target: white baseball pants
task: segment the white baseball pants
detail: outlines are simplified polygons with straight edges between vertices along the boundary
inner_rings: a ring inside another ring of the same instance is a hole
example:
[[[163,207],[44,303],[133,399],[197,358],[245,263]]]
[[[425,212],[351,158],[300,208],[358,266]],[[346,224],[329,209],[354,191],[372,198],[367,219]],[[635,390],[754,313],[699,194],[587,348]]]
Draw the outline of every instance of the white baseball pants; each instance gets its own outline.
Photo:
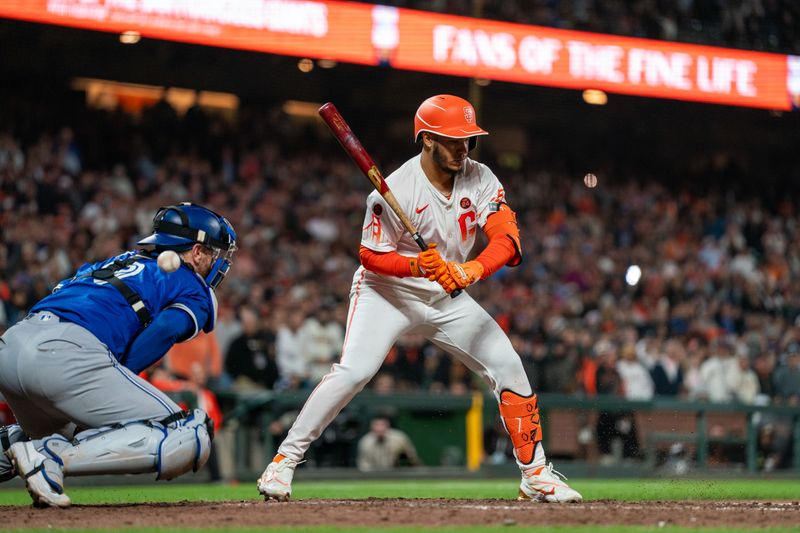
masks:
[[[440,296],[430,302],[412,299],[395,290],[358,283],[351,296],[345,339],[341,359],[314,389],[277,453],[299,462],[312,443],[356,394],[367,384],[380,368],[387,354],[400,335],[411,332],[419,333],[444,350],[456,357],[490,384],[499,400],[500,391],[507,389],[522,395],[530,395],[532,391],[520,359],[507,336],[492,317],[465,292],[454,298]]]

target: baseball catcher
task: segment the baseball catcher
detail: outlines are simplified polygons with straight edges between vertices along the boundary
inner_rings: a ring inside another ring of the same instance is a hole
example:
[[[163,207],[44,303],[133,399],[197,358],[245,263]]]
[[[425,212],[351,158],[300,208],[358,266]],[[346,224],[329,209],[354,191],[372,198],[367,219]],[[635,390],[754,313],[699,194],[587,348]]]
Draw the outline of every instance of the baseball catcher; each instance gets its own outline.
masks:
[[[0,429],[0,443],[5,454],[0,461],[0,481],[19,475],[25,482],[36,506],[68,507],[71,501],[64,490],[64,476],[155,472],[158,479],[169,480],[191,470],[196,471],[208,460],[214,426],[202,410],[182,411],[171,399],[137,375],[162,357],[172,345],[214,328],[216,317],[215,290],[228,272],[236,246],[236,234],[227,219],[202,206],[185,203],[161,208],[154,218],[154,233],[137,243],[144,249],[126,252],[99,263],[84,264],[73,277],[58,284],[52,294],[38,302],[26,318],[10,328],[0,339],[0,389],[20,424]],[[173,261],[156,261],[163,252]]]

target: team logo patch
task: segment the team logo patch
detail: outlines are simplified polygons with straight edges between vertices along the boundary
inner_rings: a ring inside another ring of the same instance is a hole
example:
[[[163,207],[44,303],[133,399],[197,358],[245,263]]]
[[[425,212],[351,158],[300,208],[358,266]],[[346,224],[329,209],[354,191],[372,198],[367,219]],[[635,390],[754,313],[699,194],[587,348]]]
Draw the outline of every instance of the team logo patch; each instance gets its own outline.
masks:
[[[466,197],[465,197],[460,200],[460,205],[462,209],[468,209],[472,204],[470,199]]]
[[[472,124],[473,123],[475,119],[474,110],[471,106],[465,106],[463,109],[465,121],[470,124]]]
[[[373,213],[377,216],[381,216],[383,210],[382,205],[376,203],[373,207]]]

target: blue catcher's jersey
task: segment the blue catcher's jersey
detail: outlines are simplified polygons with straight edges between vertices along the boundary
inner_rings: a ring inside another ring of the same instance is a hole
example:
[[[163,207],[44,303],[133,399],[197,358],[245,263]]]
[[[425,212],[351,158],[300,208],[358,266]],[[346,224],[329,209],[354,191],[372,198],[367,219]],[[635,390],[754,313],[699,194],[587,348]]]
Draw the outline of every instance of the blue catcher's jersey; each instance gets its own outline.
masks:
[[[122,261],[136,255],[132,250],[105,261],[81,266],[74,277],[63,281],[56,286],[52,294],[44,298],[32,308],[32,312],[47,310],[66,320],[86,328],[108,347],[117,359],[122,361],[131,342],[144,328],[134,310],[117,289],[110,283],[84,275],[118,260]],[[188,313],[194,323],[195,330],[191,338],[201,329],[206,332],[213,330],[216,318],[216,296],[203,278],[184,265],[172,273],[162,272],[154,258],[138,256],[142,258],[115,272],[115,276],[120,279],[141,298],[153,319],[163,310],[170,308],[180,309]]]

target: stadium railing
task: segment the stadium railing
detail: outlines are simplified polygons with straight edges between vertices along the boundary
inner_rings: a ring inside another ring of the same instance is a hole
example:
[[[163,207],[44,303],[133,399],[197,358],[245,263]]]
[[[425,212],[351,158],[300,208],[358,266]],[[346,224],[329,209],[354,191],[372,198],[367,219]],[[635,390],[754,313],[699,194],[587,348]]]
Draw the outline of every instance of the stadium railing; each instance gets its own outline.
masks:
[[[630,401],[613,396],[583,397],[543,393],[539,395],[542,416],[545,448],[550,456],[592,462],[599,461],[595,431],[598,413],[632,413],[640,451],[637,459],[652,470],[664,448],[678,442],[689,447],[694,456],[694,467],[702,470],[715,466],[716,457],[709,456],[711,450],[719,446],[742,449],[741,461],[748,472],[759,471],[758,454],[759,427],[765,420],[780,421],[790,427],[792,435],[791,470],[800,474],[800,407],[762,406],[698,402],[659,397],[646,401]],[[356,396],[346,409],[350,417],[358,421],[359,436],[365,432],[373,416],[390,416],[395,426],[407,433],[415,444],[425,465],[470,465],[470,458],[483,456],[483,431],[497,426],[497,408],[493,397],[487,394],[482,397],[421,392],[384,395],[366,391]],[[235,426],[234,450],[237,473],[249,472],[247,464],[249,440],[253,430],[259,432],[265,460],[271,458],[277,444],[271,428],[272,423],[286,414],[299,409],[308,397],[309,391],[279,392],[260,391],[256,392],[223,392],[219,394],[227,423]],[[480,422],[475,424],[476,406]]]

